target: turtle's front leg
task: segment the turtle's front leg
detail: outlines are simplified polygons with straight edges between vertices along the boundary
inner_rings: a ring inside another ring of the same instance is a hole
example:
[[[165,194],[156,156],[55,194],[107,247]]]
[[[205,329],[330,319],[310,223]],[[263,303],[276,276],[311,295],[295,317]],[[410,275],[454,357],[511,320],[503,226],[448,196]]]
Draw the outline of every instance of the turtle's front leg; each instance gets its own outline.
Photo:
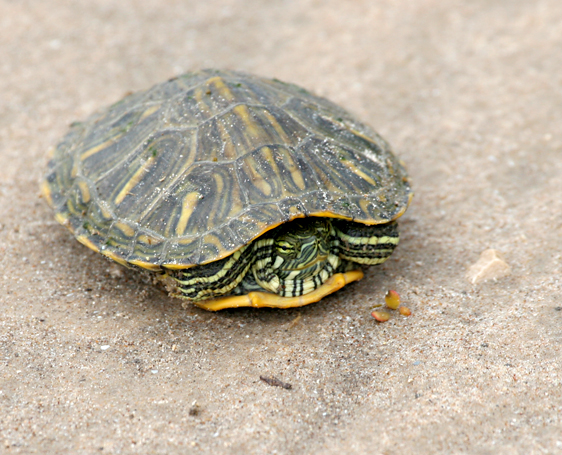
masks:
[[[192,301],[193,303],[225,295],[231,293],[242,281],[255,261],[255,257],[252,253],[252,244],[243,247],[224,259],[207,264],[180,270],[168,272],[168,275],[174,279],[178,291],[174,296]]]

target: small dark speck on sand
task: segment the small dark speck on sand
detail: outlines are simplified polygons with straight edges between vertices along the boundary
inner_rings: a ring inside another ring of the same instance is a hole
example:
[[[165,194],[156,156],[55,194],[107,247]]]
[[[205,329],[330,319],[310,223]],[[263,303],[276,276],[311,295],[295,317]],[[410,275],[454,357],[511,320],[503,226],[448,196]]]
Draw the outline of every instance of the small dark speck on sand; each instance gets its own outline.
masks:
[[[285,383],[276,378],[273,377],[271,378],[263,376],[260,375],[260,379],[269,385],[279,387],[281,387],[288,390],[292,389],[292,385],[287,383]]]
[[[197,416],[201,414],[201,409],[197,403],[193,403],[188,412],[190,416]]]

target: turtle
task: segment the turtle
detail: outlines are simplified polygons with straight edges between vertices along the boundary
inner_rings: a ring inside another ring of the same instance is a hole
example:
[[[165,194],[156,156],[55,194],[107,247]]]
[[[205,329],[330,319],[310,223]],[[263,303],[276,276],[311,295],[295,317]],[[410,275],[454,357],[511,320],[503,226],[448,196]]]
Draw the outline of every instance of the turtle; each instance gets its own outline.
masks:
[[[132,93],[82,122],[75,122],[57,146],[51,149],[46,173],[42,181],[42,194],[55,213],[55,219],[70,230],[81,244],[126,267],[148,270],[167,283],[170,294],[212,311],[243,306],[288,308],[310,304],[363,277],[362,267],[384,263],[400,240],[396,220],[406,211],[413,193],[403,164],[380,135],[337,105],[298,86],[237,71],[208,69],[180,75],[143,91]]]

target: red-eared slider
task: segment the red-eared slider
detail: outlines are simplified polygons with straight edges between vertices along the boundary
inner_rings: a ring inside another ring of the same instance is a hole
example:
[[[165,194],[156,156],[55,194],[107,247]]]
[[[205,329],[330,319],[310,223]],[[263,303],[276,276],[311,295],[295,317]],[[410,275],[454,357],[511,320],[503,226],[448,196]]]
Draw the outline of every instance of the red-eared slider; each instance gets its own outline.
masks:
[[[404,168],[379,134],[356,120],[341,108],[294,85],[231,71],[205,70],[184,75],[129,96],[80,123],[75,123],[53,153],[41,188],[58,221],[70,229],[81,243],[122,265],[150,270],[176,284],[174,294],[209,310],[243,306],[294,307],[314,302],[362,276],[361,266],[384,263],[400,239],[395,220],[405,212],[412,195]]]

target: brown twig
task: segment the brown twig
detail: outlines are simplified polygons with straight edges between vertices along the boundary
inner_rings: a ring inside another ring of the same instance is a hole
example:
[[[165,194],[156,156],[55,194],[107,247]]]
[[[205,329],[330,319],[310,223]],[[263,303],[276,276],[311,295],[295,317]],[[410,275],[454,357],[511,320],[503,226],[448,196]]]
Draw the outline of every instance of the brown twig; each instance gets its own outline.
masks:
[[[288,383],[285,383],[278,379],[273,377],[271,378],[263,376],[260,375],[260,379],[269,385],[279,387],[281,387],[288,390],[292,389],[292,385]]]

